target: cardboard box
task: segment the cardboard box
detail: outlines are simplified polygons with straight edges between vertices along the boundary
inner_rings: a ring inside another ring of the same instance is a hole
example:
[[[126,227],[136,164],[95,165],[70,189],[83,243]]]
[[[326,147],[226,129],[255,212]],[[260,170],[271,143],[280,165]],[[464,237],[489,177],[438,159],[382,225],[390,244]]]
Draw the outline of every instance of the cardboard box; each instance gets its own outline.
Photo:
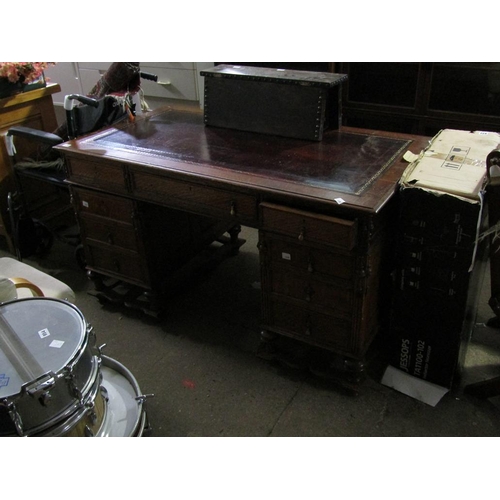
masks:
[[[441,386],[450,388],[457,373],[461,371],[475,317],[478,286],[484,274],[486,241],[479,245],[479,235],[485,228],[484,192],[486,181],[486,156],[500,144],[500,135],[496,133],[443,130],[433,138],[428,147],[415,157],[402,176],[400,184],[400,211],[397,232],[397,238],[388,350],[391,365],[413,376]]]
[[[469,342],[475,323],[477,308],[477,300],[484,275],[487,259],[486,245],[484,244],[479,249],[478,256],[472,273],[468,273],[466,298],[459,301],[436,299],[429,294],[418,293],[401,295],[397,293],[393,305],[389,338],[389,361],[392,366],[414,377],[422,379],[445,388],[451,388],[455,379],[459,376],[463,368]]]
[[[201,71],[200,75],[205,77],[204,88],[204,120],[206,125],[317,141],[322,139],[324,130],[337,129],[341,126],[341,83],[347,80],[347,75],[330,73],[227,65],[219,65],[213,68]]]

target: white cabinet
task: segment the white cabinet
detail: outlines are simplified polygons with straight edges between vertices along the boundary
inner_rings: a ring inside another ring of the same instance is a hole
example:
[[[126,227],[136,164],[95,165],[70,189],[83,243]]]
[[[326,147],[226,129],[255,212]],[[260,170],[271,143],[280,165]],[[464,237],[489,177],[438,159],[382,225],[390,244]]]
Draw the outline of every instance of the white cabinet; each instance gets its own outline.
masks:
[[[76,62],[59,62],[54,66],[50,67],[45,70],[44,73],[47,80],[53,83],[57,83],[61,86],[61,91],[53,95],[53,101],[56,106],[62,106],[65,95],[76,93],[77,94],[82,94],[83,92],[80,80],[78,65]]]
[[[155,74],[159,77],[157,83],[143,79],[141,85],[147,100],[148,96],[159,98],[179,99],[196,101],[199,100],[196,84],[195,71],[194,63],[172,63],[164,62],[160,63],[148,62],[141,62],[141,71]]]
[[[212,67],[215,63],[179,62],[140,62],[142,71],[158,75],[158,83],[142,79],[141,85],[146,101],[154,108],[162,105],[162,99],[176,99],[201,102],[199,106],[203,106],[203,79],[198,73],[203,69]],[[47,78],[61,86],[61,92],[54,95],[53,101],[56,106],[63,106],[64,96],[73,93],[88,94],[111,63],[107,62],[59,62],[54,66],[47,69],[45,73]]]

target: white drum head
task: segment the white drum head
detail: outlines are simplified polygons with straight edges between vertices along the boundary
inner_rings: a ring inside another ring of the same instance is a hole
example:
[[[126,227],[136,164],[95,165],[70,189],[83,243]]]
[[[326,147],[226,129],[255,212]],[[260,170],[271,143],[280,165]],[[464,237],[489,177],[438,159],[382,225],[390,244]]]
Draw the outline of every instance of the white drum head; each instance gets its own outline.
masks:
[[[46,373],[51,372],[57,374],[73,360],[77,358],[79,354],[85,346],[84,342],[86,334],[85,322],[79,310],[70,304],[56,299],[40,298],[28,298],[13,301],[0,305],[0,400],[20,393],[22,386],[27,383],[35,380]]]

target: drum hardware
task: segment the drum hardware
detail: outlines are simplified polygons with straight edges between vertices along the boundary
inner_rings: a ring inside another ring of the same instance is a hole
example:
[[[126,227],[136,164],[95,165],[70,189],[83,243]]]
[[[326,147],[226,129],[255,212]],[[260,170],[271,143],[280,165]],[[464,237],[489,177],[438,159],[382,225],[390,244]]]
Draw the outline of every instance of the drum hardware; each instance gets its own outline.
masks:
[[[93,401],[89,401],[85,406],[88,412],[87,418],[90,422],[91,427],[87,424],[85,427],[84,433],[86,437],[94,437],[95,435],[94,431],[93,431],[91,426],[95,426],[98,421],[98,416],[96,410],[95,402]]]
[[[135,400],[142,404],[144,404],[146,403],[146,399],[150,397],[154,397],[155,395],[151,393],[150,394],[146,394],[135,397]]]
[[[14,425],[17,433],[19,436],[23,436],[24,434],[23,430],[23,426],[21,417],[16,408],[16,406],[14,402],[8,403],[5,399],[3,402]]]
[[[81,400],[83,396],[81,391],[77,386],[75,382],[75,376],[73,372],[73,368],[71,367],[66,367],[64,370],[64,377],[68,385],[69,392],[77,399],[81,401]]]
[[[74,405],[70,412],[57,422],[54,423],[51,427],[33,435],[45,437],[93,437],[101,435],[103,431],[103,424],[107,414],[107,396],[102,389],[102,375],[98,368],[98,363],[96,363],[94,372],[91,376],[93,381],[92,385],[86,394],[83,400]]]
[[[28,395],[38,400],[42,406],[46,406],[50,403],[51,399],[50,391],[55,385],[55,375],[51,372],[41,376],[35,381],[29,384],[24,386],[24,390],[26,391]]]

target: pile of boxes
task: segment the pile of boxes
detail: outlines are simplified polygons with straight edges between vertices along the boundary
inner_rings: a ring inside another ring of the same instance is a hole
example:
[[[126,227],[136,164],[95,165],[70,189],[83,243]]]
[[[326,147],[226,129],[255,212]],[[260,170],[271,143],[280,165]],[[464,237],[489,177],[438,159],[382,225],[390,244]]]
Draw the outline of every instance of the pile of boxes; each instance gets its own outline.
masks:
[[[401,204],[398,224],[395,267],[393,272],[394,288],[391,311],[390,338],[390,364],[405,373],[449,389],[461,369],[475,318],[477,293],[484,271],[485,240],[481,243],[480,235],[485,230],[486,216],[484,193],[486,178],[486,156],[500,144],[500,135],[492,132],[474,132],[443,129],[411,163],[402,176],[400,187]]]

